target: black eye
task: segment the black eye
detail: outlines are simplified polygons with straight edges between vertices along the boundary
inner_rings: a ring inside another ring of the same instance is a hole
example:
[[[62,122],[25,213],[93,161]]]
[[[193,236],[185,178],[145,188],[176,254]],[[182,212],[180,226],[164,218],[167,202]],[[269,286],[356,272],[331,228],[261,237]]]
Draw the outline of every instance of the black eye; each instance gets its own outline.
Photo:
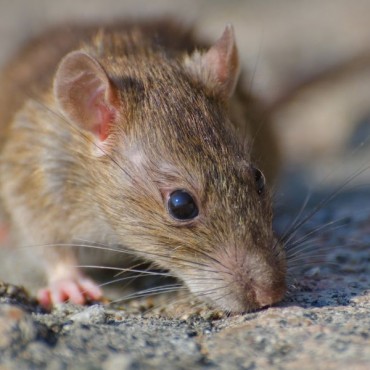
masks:
[[[192,196],[187,191],[183,190],[177,190],[172,192],[169,198],[168,203],[168,209],[170,213],[175,219],[182,220],[189,220],[194,218],[199,214],[198,208]]]
[[[265,178],[263,174],[259,169],[255,168],[253,168],[255,181],[256,182],[257,192],[260,195],[264,192],[265,188]]]

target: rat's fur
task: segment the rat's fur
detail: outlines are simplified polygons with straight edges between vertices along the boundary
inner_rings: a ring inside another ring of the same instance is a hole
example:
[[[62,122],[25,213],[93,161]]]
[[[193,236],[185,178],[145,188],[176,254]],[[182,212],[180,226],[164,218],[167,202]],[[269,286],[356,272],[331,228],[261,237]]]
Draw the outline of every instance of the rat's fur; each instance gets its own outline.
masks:
[[[251,154],[262,160],[261,166],[271,175],[277,155],[267,124],[255,138],[261,124],[258,107],[239,85],[233,95],[237,79],[238,62],[232,29],[228,27],[216,45],[205,53],[203,43],[196,42],[188,31],[165,22],[94,28],[75,28],[65,39],[61,30],[52,33],[32,44],[4,73],[0,102],[0,119],[7,127],[2,140],[0,196],[22,245],[58,244],[71,243],[78,238],[105,244],[120,244],[173,273],[185,282],[193,293],[228,311],[240,312],[272,304],[281,299],[285,291],[285,256],[283,247],[275,240],[272,230],[272,211],[269,191],[258,194]],[[89,292],[88,281],[72,266],[76,263],[74,253],[56,248],[43,256],[52,287],[50,301],[57,302],[65,298],[65,291],[53,295],[53,287],[60,279],[77,280],[81,287]],[[185,189],[193,195],[199,207],[199,217],[187,222],[176,221],[169,213],[166,204],[170,193],[177,189]],[[92,102],[85,102],[83,97],[89,83],[98,84]],[[81,76],[75,69],[88,69],[83,87],[75,84]],[[57,62],[70,50],[80,50],[65,58],[56,73]],[[261,154],[261,147],[269,145],[269,161]],[[245,142],[255,140],[253,153]],[[95,133],[95,120],[104,122]],[[100,293],[91,288],[91,297]],[[27,98],[28,92],[36,99]]]

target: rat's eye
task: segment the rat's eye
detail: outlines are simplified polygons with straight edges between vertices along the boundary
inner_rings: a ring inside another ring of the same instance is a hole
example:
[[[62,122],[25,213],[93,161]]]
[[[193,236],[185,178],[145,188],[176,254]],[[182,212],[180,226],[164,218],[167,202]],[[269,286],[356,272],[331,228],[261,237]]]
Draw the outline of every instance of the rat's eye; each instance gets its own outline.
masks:
[[[253,168],[255,182],[256,182],[257,193],[260,195],[264,192],[265,188],[265,178],[263,174],[259,169],[255,168]]]
[[[176,190],[170,194],[168,202],[168,209],[172,217],[178,220],[190,220],[196,217],[199,212],[196,203],[191,194],[184,190]]]

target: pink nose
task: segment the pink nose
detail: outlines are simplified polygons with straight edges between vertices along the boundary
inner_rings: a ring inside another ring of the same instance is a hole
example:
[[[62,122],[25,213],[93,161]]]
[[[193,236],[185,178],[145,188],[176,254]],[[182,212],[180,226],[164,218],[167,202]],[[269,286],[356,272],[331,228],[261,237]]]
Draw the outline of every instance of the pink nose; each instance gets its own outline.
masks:
[[[282,286],[277,287],[276,285],[270,288],[266,289],[256,289],[255,291],[256,303],[261,307],[269,306],[282,300],[284,296],[286,291],[286,287],[285,284],[280,285]]]

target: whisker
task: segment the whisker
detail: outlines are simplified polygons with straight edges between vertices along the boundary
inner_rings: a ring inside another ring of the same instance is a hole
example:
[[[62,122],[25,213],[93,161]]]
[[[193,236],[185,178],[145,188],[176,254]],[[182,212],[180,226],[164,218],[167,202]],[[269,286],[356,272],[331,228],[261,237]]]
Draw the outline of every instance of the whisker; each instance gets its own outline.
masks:
[[[175,276],[169,273],[163,273],[150,271],[140,270],[128,268],[123,268],[110,266],[92,265],[75,265],[73,266],[77,268],[94,269],[99,269],[115,271],[126,272],[137,272],[143,275],[162,276],[170,277],[174,277]]]
[[[309,258],[313,256],[314,254],[312,253],[318,253],[318,252],[327,254],[332,251],[333,247],[328,247],[323,249],[321,248],[318,250],[315,249],[311,250],[312,246],[308,246],[305,248],[301,250],[303,251],[299,251],[292,255],[288,255],[287,258],[287,262],[289,262],[289,263],[293,261],[297,258]]]
[[[258,67],[260,63],[260,60],[262,52],[262,47],[264,39],[261,37],[258,49],[257,56],[257,57],[254,64],[247,90],[250,94],[251,92],[252,94],[253,86],[256,76]],[[260,35],[262,36],[262,34]]]
[[[233,292],[229,292],[226,294],[224,294],[217,298],[213,297],[212,298],[213,301],[219,301],[225,298],[226,297],[227,297],[233,294]]]
[[[193,293],[197,296],[206,296],[213,292],[221,290],[224,290],[228,288],[232,284],[231,282],[224,285],[215,287],[214,288],[210,288],[206,290],[202,289],[203,290],[198,291],[194,289],[193,288]],[[232,292],[229,293],[232,294]]]
[[[301,237],[295,240],[291,243],[286,245],[289,250],[294,250],[294,249],[298,244],[298,247],[301,243],[306,241],[309,237],[314,236],[319,232],[326,231],[330,230],[331,231],[335,230],[346,225],[344,222],[347,218],[343,218],[338,220],[328,222],[328,223],[321,225],[310,231]],[[342,222],[344,223],[342,224],[338,224],[341,223]]]
[[[319,261],[324,262],[331,262],[326,259],[328,255],[324,254],[315,254],[317,255],[310,256],[308,257],[312,260],[316,260],[314,261],[310,261],[306,259],[301,258],[297,258],[290,261],[289,261],[288,265],[288,269],[291,268],[298,266],[299,267],[304,266],[305,263],[311,264],[312,263],[317,263],[318,259],[321,258],[323,258]]]
[[[154,288],[146,289],[138,292],[132,293],[118,299],[114,300],[108,304],[111,305],[117,303],[122,302],[133,299],[141,298],[149,296],[157,295],[165,293],[175,292],[180,290],[185,289],[183,285],[175,284],[171,285],[170,285]]]
[[[143,257],[146,256],[141,253],[134,252],[129,249],[124,249],[125,247],[116,248],[99,245],[96,243],[87,244],[67,243],[59,243],[55,244],[46,244],[34,245],[25,247],[21,247],[21,249],[30,248],[50,248],[67,247],[78,248],[99,249],[97,250],[116,252],[131,255],[137,258],[138,256]],[[176,261],[180,263],[185,266],[193,266],[197,268],[201,268],[201,271],[212,273],[217,273],[218,271],[209,268],[209,265],[199,262],[200,261],[189,260],[182,258],[167,256],[162,254],[149,252],[145,252],[146,255],[158,257],[163,258],[161,259],[172,261],[170,262]],[[217,260],[210,256],[206,256],[208,257],[216,262]],[[224,273],[228,273],[226,270]]]
[[[309,254],[318,250],[322,251],[326,251],[330,252],[334,247],[333,245],[324,246],[317,243],[319,236],[315,237],[315,238],[308,240],[300,245],[296,245],[293,249],[288,249],[286,255],[288,260],[289,259],[304,252],[304,255],[309,255]],[[338,246],[335,247],[338,248]]]
[[[312,191],[309,191],[306,196],[296,216],[289,226],[287,226],[279,239],[279,243],[283,241],[287,236],[289,233],[290,228],[295,226],[302,214],[306,208],[312,195]]]
[[[104,283],[99,284],[99,285],[97,286],[102,287],[114,284],[119,282],[124,281],[131,279],[135,279],[143,276],[142,274],[139,274],[135,275],[126,277],[122,277],[117,279],[110,280]]]
[[[283,241],[287,244],[296,234],[297,230],[315,215],[319,211],[326,205],[336,197],[347,185],[357,177],[369,169],[370,167],[366,165],[366,167],[358,170],[352,175],[342,184],[333,191],[331,195],[321,201],[301,220],[289,230],[289,232]]]
[[[19,247],[19,249],[38,248],[55,248],[62,247],[81,248],[96,249],[104,251],[116,252],[126,254],[137,256],[137,254],[132,251],[128,249],[117,249],[115,248],[102,245],[98,245],[97,243],[86,244],[78,243],[50,243],[46,244],[42,244],[25,246]]]

